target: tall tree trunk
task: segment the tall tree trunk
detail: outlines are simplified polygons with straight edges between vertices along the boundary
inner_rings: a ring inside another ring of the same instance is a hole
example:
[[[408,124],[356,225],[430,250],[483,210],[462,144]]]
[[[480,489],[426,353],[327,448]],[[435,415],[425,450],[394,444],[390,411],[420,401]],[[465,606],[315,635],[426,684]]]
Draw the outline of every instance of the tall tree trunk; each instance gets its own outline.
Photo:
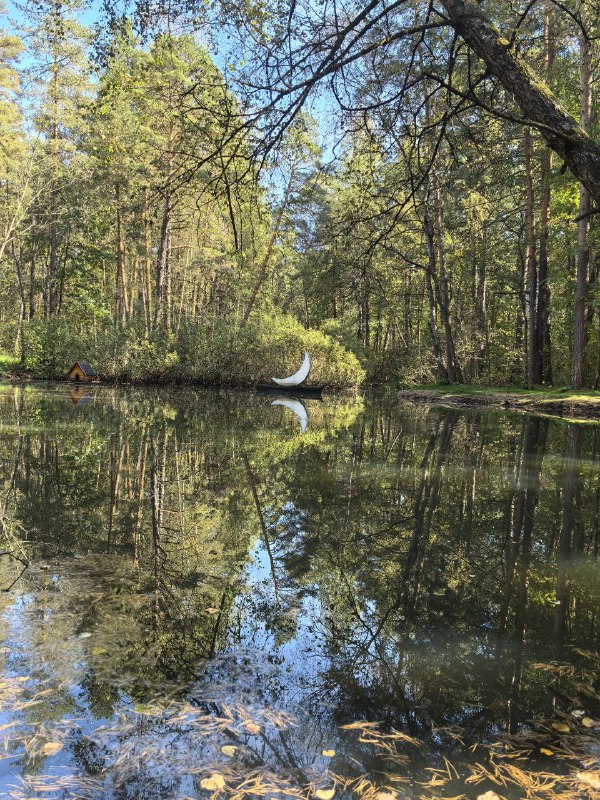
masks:
[[[540,212],[538,289],[537,310],[536,318],[537,336],[540,358],[540,377],[541,381],[548,384],[552,384],[551,344],[549,315],[550,305],[550,294],[548,280],[548,246],[551,192],[550,180],[552,161],[552,149],[547,145],[543,152],[541,162],[541,187]],[[553,66],[555,53],[554,30],[550,6],[547,2],[546,7],[544,34],[545,43],[544,70],[548,83],[550,83],[550,73]]]
[[[143,193],[143,214],[144,244],[144,299],[146,323],[146,329],[148,333],[152,326],[152,304],[151,251],[151,233],[149,216],[148,199],[149,189],[145,185]]]
[[[580,187],[576,281],[576,290],[574,314],[573,346],[571,380],[574,389],[586,386],[587,371],[586,367],[587,353],[587,318],[589,253],[588,235],[590,223],[591,195],[589,188],[582,183]],[[586,132],[590,130],[592,109],[592,87],[591,44],[582,31],[579,37],[580,59],[581,113],[581,127]]]
[[[428,265],[425,276],[429,310],[428,321],[434,354],[439,372],[441,377],[450,382],[448,372],[444,363],[441,342],[436,317],[436,303],[434,287],[434,281],[436,281],[436,260],[434,234],[433,225],[430,218],[426,212],[424,216],[423,224],[428,256]]]
[[[154,321],[155,327],[166,324],[167,316],[167,309],[169,305],[169,299],[167,295],[169,284],[168,280],[170,235],[172,216],[171,194],[167,191],[165,199],[157,261],[155,295],[155,314]]]
[[[525,221],[527,248],[526,265],[526,274],[528,322],[528,339],[529,343],[528,364],[528,385],[535,385],[541,383],[541,364],[537,322],[538,273],[537,269],[535,215],[535,203],[533,179],[532,154],[532,139],[529,129],[524,129],[524,156],[526,187],[525,212]]]
[[[126,302],[124,288],[124,276],[125,246],[122,229],[121,187],[118,181],[115,188],[116,237],[116,247],[117,251],[115,289],[115,326],[125,322],[125,308]]]
[[[14,261],[20,300],[17,333],[15,341],[15,353],[19,355],[20,359],[21,365],[25,365],[25,351],[23,331],[23,325],[26,314],[26,297],[25,286],[23,276],[23,258],[21,250],[17,251],[14,239],[12,240],[12,253]]]
[[[456,352],[452,327],[450,306],[449,283],[446,266],[446,257],[443,239],[443,222],[440,185],[437,173],[433,171],[434,224],[437,258],[439,273],[439,304],[442,323],[444,327],[446,358],[446,364],[449,383],[463,383],[463,373]]]
[[[58,305],[58,263],[59,259],[58,224],[58,207],[59,203],[58,190],[59,132],[59,96],[58,79],[60,68],[60,38],[63,26],[60,0],[55,0],[53,15],[53,51],[50,83],[52,116],[51,121],[51,176],[49,204],[49,223],[50,231],[48,273],[48,316],[52,317],[56,314]]]
[[[33,319],[35,314],[35,300],[36,278],[36,249],[34,243],[30,257],[29,282],[29,319]]]
[[[174,154],[176,134],[171,112],[173,108],[174,100],[173,86],[169,84],[168,91],[169,124],[166,160],[166,182],[164,208],[159,247],[157,257],[157,268],[155,302],[155,327],[164,326],[169,332],[170,326],[171,299],[170,292],[171,287],[170,268],[172,218],[175,198],[172,183],[174,171]]]

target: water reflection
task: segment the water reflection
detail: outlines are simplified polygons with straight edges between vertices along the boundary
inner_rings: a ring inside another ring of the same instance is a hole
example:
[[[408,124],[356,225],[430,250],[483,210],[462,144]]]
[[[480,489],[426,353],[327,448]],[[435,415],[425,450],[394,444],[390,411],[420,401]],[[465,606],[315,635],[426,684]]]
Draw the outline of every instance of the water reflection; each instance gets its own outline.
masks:
[[[302,432],[305,432],[308,426],[309,419],[307,410],[304,404],[300,400],[288,397],[281,397],[272,401],[271,406],[282,406],[287,408],[294,413],[300,424]]]
[[[308,430],[265,398],[222,393],[113,391],[100,387],[76,405],[68,391],[5,389],[0,394],[0,459],[2,546],[32,564],[11,592],[1,595],[0,633],[7,676],[30,675],[49,689],[42,716],[46,728],[78,718],[60,753],[42,752],[34,770],[62,767],[71,775],[100,774],[114,749],[138,754],[178,729],[183,740],[201,717],[214,720],[211,735],[170,756],[169,776],[122,777],[144,797],[193,795],[199,788],[183,763],[192,756],[204,770],[224,743],[240,748],[248,764],[301,773],[309,784],[330,764],[320,751],[334,749],[337,774],[383,769],[382,752],[367,735],[362,742],[341,733],[338,727],[358,720],[377,721],[425,744],[394,756],[412,778],[458,748],[520,730],[527,720],[571,711],[575,701],[570,680],[588,652],[597,650],[600,477],[597,460],[600,429],[533,417],[400,406],[371,399],[365,411],[357,398],[307,402],[311,418]],[[162,696],[189,704],[186,717],[152,719],[144,710]],[[97,733],[122,708],[142,716],[116,733]],[[4,787],[32,765],[23,755],[0,772]],[[0,560],[1,586],[9,585],[18,566]],[[586,713],[600,715],[591,672]],[[39,705],[18,711],[19,718],[40,715]],[[560,660],[572,670],[542,668]]]

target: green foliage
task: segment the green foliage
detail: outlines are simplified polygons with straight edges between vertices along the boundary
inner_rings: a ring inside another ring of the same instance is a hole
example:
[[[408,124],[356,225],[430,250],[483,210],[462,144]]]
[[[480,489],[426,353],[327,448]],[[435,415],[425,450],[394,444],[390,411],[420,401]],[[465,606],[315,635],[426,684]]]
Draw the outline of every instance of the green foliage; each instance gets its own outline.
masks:
[[[526,149],[521,128],[474,105],[438,142],[436,125],[419,123],[446,117],[446,101],[434,80],[422,79],[424,104],[409,125],[378,111],[382,86],[393,95],[410,66],[396,49],[376,81],[364,79],[354,99],[374,113],[351,123],[330,164],[324,165],[318,122],[301,110],[258,172],[254,158],[257,131],[246,128],[246,109],[228,82],[235,64],[222,71],[186,24],[153,26],[142,44],[131,18],[113,19],[94,58],[81,0],[40,0],[25,10],[28,36],[22,41],[0,32],[0,321],[0,348],[20,356],[35,376],[60,377],[75,354],[86,355],[104,375],[118,379],[249,383],[294,370],[306,348],[314,359],[313,379],[334,385],[381,384],[404,386],[442,381],[497,385],[527,385],[532,346],[529,319],[549,321],[544,382],[564,385],[570,381],[578,246],[579,187],[573,177],[545,161],[546,144],[535,130]],[[578,114],[581,93],[578,48],[562,46],[579,32],[555,10],[555,59],[545,78],[566,108]],[[587,354],[588,385],[600,383],[600,342],[598,320],[600,226],[591,216]],[[545,16],[532,7],[521,46],[530,64],[544,70]],[[547,295],[536,280],[532,302],[527,267],[532,251],[540,264],[542,217],[549,219]],[[469,89],[463,62],[456,65],[455,86]],[[449,45],[447,29],[431,34],[442,51]],[[496,9],[502,29],[509,29],[513,12]],[[593,69],[596,73],[598,39],[593,36]],[[549,187],[549,207],[542,204],[546,177]]]
[[[48,321],[34,320],[26,324],[24,333],[27,370],[39,377],[57,379],[63,378],[75,359],[89,360],[98,374],[108,379],[136,382],[150,381],[226,385],[250,385],[260,381],[268,381],[272,375],[284,375],[296,370],[306,349],[310,352],[313,363],[311,381],[337,387],[357,386],[364,380],[365,374],[355,355],[324,333],[314,330],[307,330],[293,318],[274,313],[269,316],[257,315],[245,326],[233,328],[227,320],[215,325],[185,325],[173,337],[160,328],[149,335],[134,326],[119,329],[79,327],[69,317],[60,317]]]

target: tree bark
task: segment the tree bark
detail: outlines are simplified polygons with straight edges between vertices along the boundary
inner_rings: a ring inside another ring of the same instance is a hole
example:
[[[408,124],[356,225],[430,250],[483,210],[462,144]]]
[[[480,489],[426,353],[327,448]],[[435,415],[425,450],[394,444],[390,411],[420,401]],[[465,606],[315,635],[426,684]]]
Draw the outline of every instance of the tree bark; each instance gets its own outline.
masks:
[[[540,132],[550,147],[559,155],[600,206],[600,144],[592,140],[584,128],[562,108],[552,93],[536,74],[518,54],[516,49],[500,32],[475,0],[440,0],[453,28],[485,63],[490,71],[513,97],[525,118],[539,128]]]

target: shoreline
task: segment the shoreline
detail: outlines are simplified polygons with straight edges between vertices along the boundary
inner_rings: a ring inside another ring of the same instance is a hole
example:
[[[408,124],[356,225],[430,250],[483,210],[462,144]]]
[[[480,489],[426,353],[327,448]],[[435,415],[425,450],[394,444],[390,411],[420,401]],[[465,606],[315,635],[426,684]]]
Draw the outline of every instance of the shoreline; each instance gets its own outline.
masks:
[[[449,389],[405,389],[396,393],[395,397],[400,400],[426,404],[468,408],[490,408],[499,410],[550,415],[555,417],[595,422],[600,421],[600,394],[592,395],[572,390],[561,390],[521,392],[512,392],[475,387],[471,391],[462,387],[455,391]]]

